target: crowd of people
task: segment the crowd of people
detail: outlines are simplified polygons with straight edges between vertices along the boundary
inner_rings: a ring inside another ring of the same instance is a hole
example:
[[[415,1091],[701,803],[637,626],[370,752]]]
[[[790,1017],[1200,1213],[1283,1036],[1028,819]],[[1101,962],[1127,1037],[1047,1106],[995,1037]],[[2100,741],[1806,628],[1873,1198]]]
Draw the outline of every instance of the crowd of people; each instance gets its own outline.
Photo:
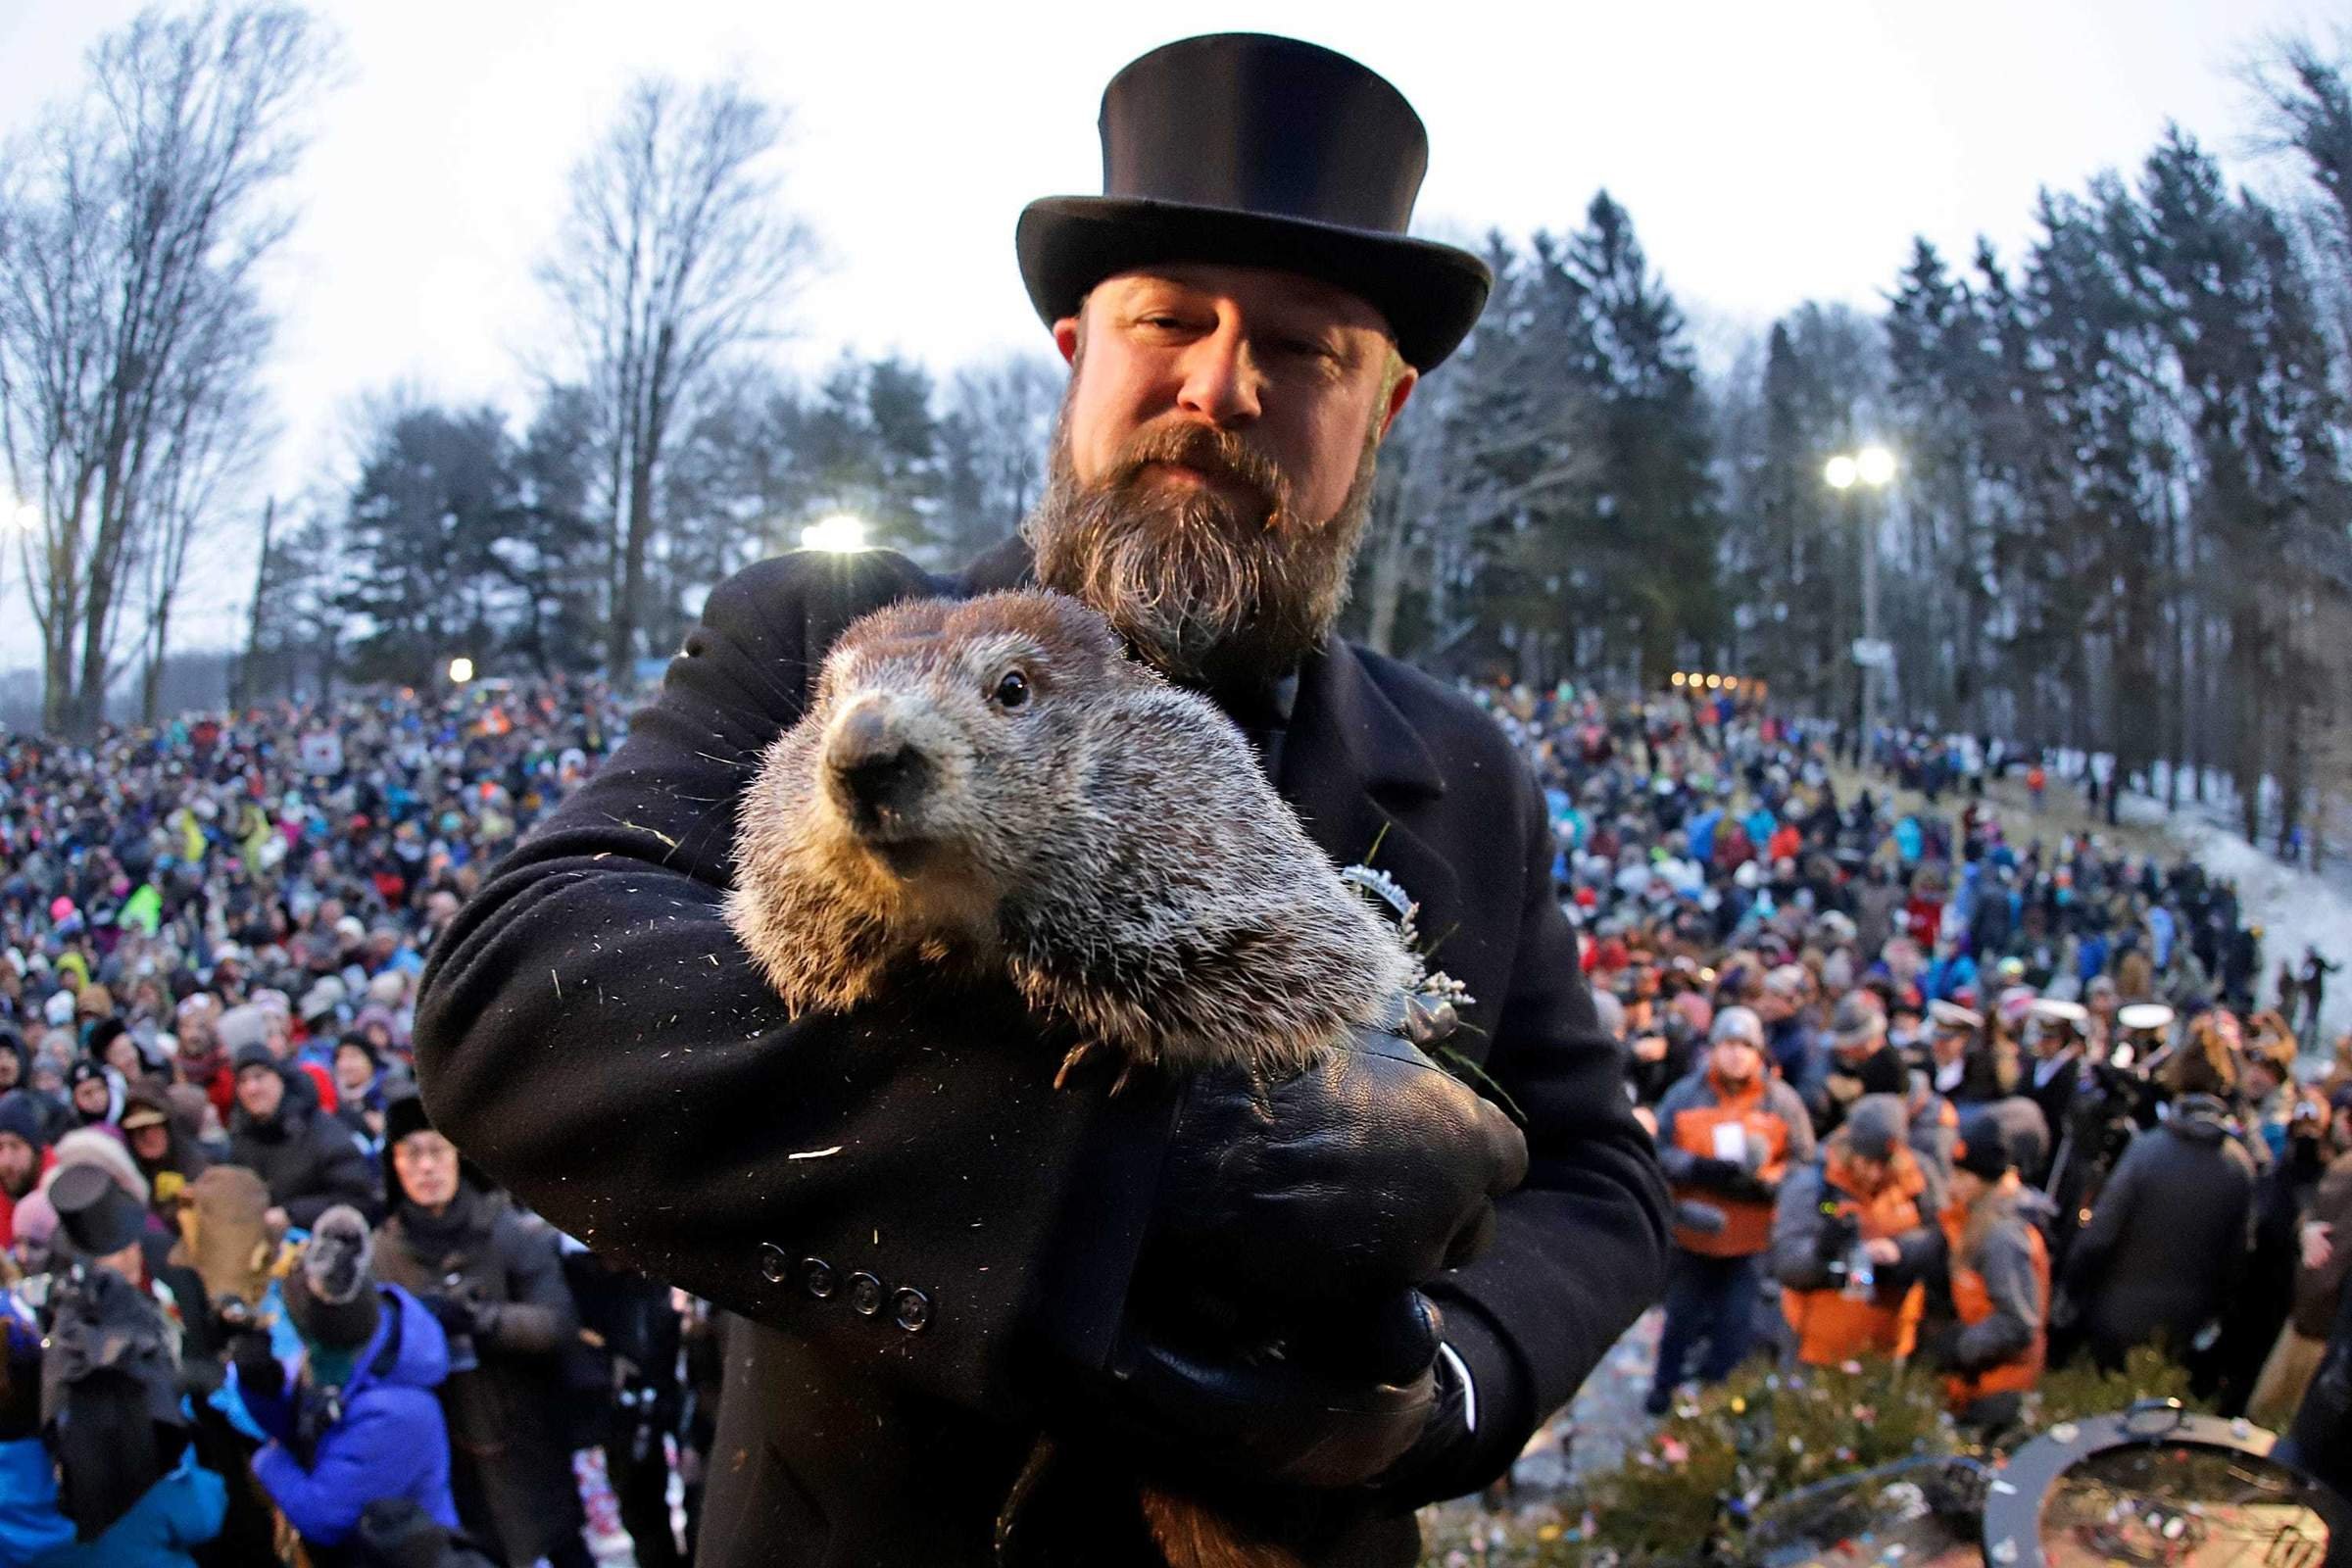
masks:
[[[89,748],[18,735],[0,740],[0,1307],[8,1337],[0,1383],[0,1561],[24,1564],[590,1563],[575,1457],[596,1449],[642,1568],[689,1561],[716,1366],[708,1313],[663,1285],[613,1269],[497,1192],[428,1123],[409,1065],[410,1026],[424,956],[491,863],[590,772],[624,725],[602,684],[562,682],[521,690],[492,682],[436,697],[402,691],[106,735]]]
[[[604,686],[573,683],[377,695],[107,735],[88,748],[13,735],[0,744],[0,1559],[27,1563],[283,1561],[297,1541],[308,1562],[588,1562],[575,1457],[597,1448],[640,1565],[690,1561],[700,1462],[712,1431],[715,1327],[699,1303],[608,1265],[497,1192],[427,1121],[409,1067],[409,1026],[426,954],[493,861],[591,772],[625,723]],[[2329,960],[2292,954],[2270,981],[2262,938],[2228,884],[1996,812],[1984,783],[2043,766],[2025,750],[1900,737],[1873,786],[1838,791],[1835,737],[1724,695],[1632,706],[1493,690],[1488,705],[1524,747],[1551,804],[1559,896],[1577,925],[1596,1004],[1679,1201],[1652,1410],[1764,1352],[1831,1364],[1886,1354],[1934,1365],[1964,1419],[1997,1428],[2054,1358],[2163,1346],[2225,1406],[2287,1427],[2330,1353],[2352,1254],[2352,1040],[2322,1063],[2306,1049]],[[1897,810],[1893,782],[1940,802]]]
[[[2341,1432],[2352,1352],[2344,1281],[2352,1256],[2352,1034],[2313,1051],[2330,958],[2313,950],[2266,964],[2264,934],[2226,880],[2120,851],[2094,832],[2040,832],[2047,760],[2027,749],[1902,734],[1872,750],[1873,772],[1844,773],[1835,731],[1782,720],[1728,693],[1618,707],[1572,695],[1494,691],[1486,700],[1533,760],[1551,806],[1560,891],[1580,927],[1587,975],[1679,1204],[1651,1409],[1663,1413],[1684,1388],[1720,1381],[1761,1347],[1813,1365],[1903,1356],[1940,1372],[1955,1415],[1989,1432],[2013,1423],[2044,1368],[2079,1353],[2115,1368],[2142,1345],[2184,1362],[2199,1394],[2282,1430]],[[1986,785],[2006,775],[2025,785],[2029,804],[2004,815]]]

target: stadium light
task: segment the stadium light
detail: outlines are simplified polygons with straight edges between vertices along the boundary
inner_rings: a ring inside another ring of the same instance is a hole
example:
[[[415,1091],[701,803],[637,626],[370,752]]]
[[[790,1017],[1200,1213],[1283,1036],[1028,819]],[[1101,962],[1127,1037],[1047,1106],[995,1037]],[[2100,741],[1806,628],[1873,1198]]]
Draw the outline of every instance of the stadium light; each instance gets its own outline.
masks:
[[[802,546],[807,549],[842,553],[854,553],[868,549],[867,525],[863,519],[849,514],[835,514],[804,528],[801,537]]]
[[[448,666],[448,677],[453,684],[462,686],[471,681],[475,673],[475,667],[472,659],[459,655],[451,660]]]
[[[1825,467],[1825,479],[1832,488],[1840,491],[1848,490],[1856,481],[1859,475],[1859,465],[1853,456],[1840,453],[1829,459]]]
[[[1863,448],[1854,456],[1858,476],[1862,482],[1875,488],[1883,487],[1892,480],[1896,467],[1896,461],[1892,452],[1885,446],[1873,444]]]

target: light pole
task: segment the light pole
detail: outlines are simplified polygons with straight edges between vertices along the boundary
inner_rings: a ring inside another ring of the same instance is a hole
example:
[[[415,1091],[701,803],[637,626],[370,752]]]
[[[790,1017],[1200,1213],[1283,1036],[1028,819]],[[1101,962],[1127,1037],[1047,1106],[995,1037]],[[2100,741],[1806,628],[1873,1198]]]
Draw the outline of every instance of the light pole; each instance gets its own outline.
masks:
[[[1878,670],[1891,665],[1891,649],[1881,636],[1878,560],[1878,517],[1862,506],[1858,495],[1853,499],[1861,537],[1862,564],[1863,636],[1851,652],[1858,671],[1858,710],[1857,764],[1866,766],[1877,718]],[[1897,465],[1892,451],[1875,442],[1852,453],[1834,454],[1825,465],[1825,482],[1840,493],[1853,493],[1858,485],[1879,492],[1893,480]]]

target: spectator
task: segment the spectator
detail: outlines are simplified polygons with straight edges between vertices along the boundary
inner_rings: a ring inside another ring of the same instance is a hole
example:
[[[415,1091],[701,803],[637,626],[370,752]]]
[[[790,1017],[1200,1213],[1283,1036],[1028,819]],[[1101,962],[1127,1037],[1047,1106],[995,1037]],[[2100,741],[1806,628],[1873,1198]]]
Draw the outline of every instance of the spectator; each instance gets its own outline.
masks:
[[[1774,1273],[1783,1290],[1783,1310],[1797,1340],[1796,1358],[1808,1364],[1833,1366],[1867,1355],[1905,1357],[1911,1352],[1924,1303],[1923,1274],[1936,1247],[1935,1235],[1919,1207],[1927,1183],[1905,1142],[1907,1127],[1902,1100],[1897,1096],[1872,1095],[1858,1101],[1840,1130],[1822,1146],[1821,1157],[1784,1182],[1775,1211],[1771,1249]]]
[[[1658,1365],[1645,1407],[1662,1415],[1684,1374],[1689,1351],[1703,1340],[1709,1348],[1694,1373],[1701,1384],[1722,1382],[1752,1348],[1763,1258],[1771,1240],[1773,1204],[1788,1169],[1809,1163],[1815,1153],[1810,1119],[1795,1093],[1765,1069],[1763,1023],[1751,1009],[1734,1006],[1715,1016],[1705,1066],[1669,1092],[1657,1108],[1660,1158],[1679,1204],[1697,1204],[1722,1218],[1720,1230],[1679,1225],[1670,1258]]]
[[[577,1346],[578,1315],[563,1271],[556,1234],[544,1224],[516,1213],[500,1195],[466,1178],[454,1147],[428,1125],[419,1100],[409,1096],[386,1110],[388,1217],[378,1235],[377,1260],[385,1278],[407,1285],[431,1310],[455,1343],[470,1347],[476,1365],[453,1372],[439,1392],[453,1445],[452,1484],[460,1514],[470,1534],[497,1544],[510,1562],[549,1561],[553,1568],[589,1568],[593,1560],[582,1536],[585,1520],[572,1473],[563,1372],[564,1354]]]
[[[283,1068],[266,1045],[253,1045],[240,1054],[236,1063],[237,1113],[231,1128],[231,1159],[259,1173],[273,1199],[270,1221],[277,1230],[310,1228],[321,1213],[340,1202],[372,1209],[374,1198],[366,1154],[342,1123],[313,1107],[296,1103],[287,1089],[289,1069]]]
[[[2117,1368],[2133,1346],[2161,1343],[2175,1357],[2187,1357],[2196,1348],[2247,1256],[2255,1178],[2253,1161],[2231,1133],[2227,1105],[2209,1095],[2193,1094],[2175,1102],[2168,1121],[2134,1137],[2098,1197],[2089,1221],[2075,1240],[2067,1264],[2067,1288],[2082,1304],[2090,1350],[2103,1367]]]
[[[376,1281],[371,1268],[372,1241],[363,1215],[345,1204],[320,1213],[316,1232],[285,1286],[287,1312],[301,1340],[302,1359],[292,1382],[258,1334],[240,1348],[236,1371],[243,1400],[271,1440],[251,1460],[254,1476],[301,1538],[317,1568],[353,1560],[347,1548],[370,1503],[405,1499],[445,1529],[457,1529],[446,1427],[434,1391],[450,1371],[447,1340],[433,1315],[405,1289]]]

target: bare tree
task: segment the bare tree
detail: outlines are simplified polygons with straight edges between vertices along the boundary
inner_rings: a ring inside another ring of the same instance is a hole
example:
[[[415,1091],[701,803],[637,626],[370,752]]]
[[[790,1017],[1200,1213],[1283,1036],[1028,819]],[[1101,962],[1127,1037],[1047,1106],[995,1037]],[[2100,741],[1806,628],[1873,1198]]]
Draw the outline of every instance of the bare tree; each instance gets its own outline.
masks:
[[[130,611],[161,618],[140,640],[159,651],[193,533],[238,448],[270,324],[251,288],[259,263],[285,233],[290,219],[271,199],[303,145],[294,116],[327,66],[332,48],[312,19],[292,8],[254,4],[169,17],[151,10],[93,49],[87,90],[0,156],[0,451],[11,482],[38,507],[41,526],[26,558],[44,659],[43,723],[54,729],[86,734],[99,722]]]
[[[656,530],[657,476],[670,436],[727,353],[773,334],[777,313],[810,270],[814,249],[808,229],[780,206],[770,165],[785,116],[731,82],[709,85],[690,95],[671,82],[647,78],[631,88],[611,130],[571,173],[568,216],[540,276],[577,336],[583,382],[597,405],[612,510],[608,665],[614,677],[626,677],[646,622],[647,559]]]

